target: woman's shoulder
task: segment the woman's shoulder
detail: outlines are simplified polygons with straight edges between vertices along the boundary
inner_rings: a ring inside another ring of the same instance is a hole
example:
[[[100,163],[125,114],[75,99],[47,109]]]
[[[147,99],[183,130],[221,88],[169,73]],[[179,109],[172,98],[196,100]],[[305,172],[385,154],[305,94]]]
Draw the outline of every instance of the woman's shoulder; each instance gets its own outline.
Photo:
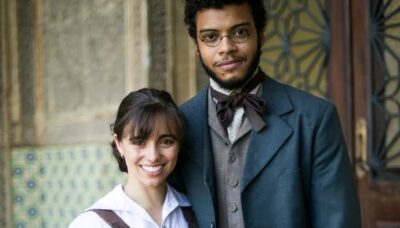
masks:
[[[122,189],[122,185],[117,185],[113,190],[109,192],[104,196],[94,203],[93,205],[86,209],[80,214],[70,223],[69,228],[88,227],[98,227],[100,228],[105,227],[110,228],[107,224],[96,212],[92,211],[92,209],[115,210],[119,210],[125,206],[123,194],[121,194]]]
[[[190,207],[191,205],[191,204],[186,195],[180,192],[174,188],[172,186],[168,185],[168,191],[171,196],[177,201],[180,207]]]
[[[84,212],[79,215],[69,224],[68,228],[77,228],[86,227],[103,228],[108,228],[109,226],[103,219],[94,212],[89,210]]]

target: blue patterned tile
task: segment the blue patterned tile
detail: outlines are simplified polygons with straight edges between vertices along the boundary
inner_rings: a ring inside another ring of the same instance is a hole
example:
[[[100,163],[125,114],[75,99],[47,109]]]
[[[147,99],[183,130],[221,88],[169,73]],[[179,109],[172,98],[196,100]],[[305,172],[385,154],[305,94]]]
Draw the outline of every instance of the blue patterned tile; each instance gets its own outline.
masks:
[[[15,167],[13,172],[14,176],[19,176],[23,175],[23,168],[19,167]]]
[[[27,152],[26,159],[31,162],[36,160],[36,156],[34,152],[29,152],[28,154]]]
[[[36,208],[29,208],[28,211],[28,216],[31,217],[36,217],[38,214],[38,212]]]
[[[34,180],[29,180],[26,184],[28,189],[32,190],[36,189],[37,185],[36,181]]]

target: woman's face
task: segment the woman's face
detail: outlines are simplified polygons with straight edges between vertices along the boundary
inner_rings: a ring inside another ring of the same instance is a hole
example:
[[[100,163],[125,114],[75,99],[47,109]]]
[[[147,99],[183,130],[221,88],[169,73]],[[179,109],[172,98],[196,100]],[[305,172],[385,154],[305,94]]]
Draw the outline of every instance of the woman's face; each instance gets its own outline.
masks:
[[[128,182],[132,182],[145,188],[151,188],[164,187],[166,183],[166,179],[176,166],[180,144],[175,134],[169,131],[166,122],[162,119],[157,121],[151,134],[146,138],[142,138],[139,136],[133,136],[128,133],[123,135],[122,139],[119,142],[115,134],[114,139],[120,153],[124,156],[128,171]]]

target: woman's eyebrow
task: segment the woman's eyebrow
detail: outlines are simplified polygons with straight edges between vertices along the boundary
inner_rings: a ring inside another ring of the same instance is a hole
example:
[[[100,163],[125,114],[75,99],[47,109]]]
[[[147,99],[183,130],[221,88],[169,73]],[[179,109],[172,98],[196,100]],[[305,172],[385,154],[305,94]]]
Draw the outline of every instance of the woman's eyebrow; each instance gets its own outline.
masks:
[[[175,135],[171,134],[162,134],[158,136],[159,139],[169,137],[176,139],[177,137]]]

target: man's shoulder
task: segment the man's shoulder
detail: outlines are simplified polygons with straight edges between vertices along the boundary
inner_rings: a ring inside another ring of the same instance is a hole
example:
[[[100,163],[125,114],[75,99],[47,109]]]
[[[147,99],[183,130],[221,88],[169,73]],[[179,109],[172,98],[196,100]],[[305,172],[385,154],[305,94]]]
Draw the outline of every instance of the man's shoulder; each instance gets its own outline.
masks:
[[[311,93],[310,92],[299,89],[287,84],[279,82],[267,76],[267,83],[269,83],[273,84],[273,87],[280,87],[279,90],[283,90],[288,96],[288,97],[293,105],[295,106],[302,105],[300,106],[309,105],[313,106],[318,105],[316,106],[323,105],[321,106],[331,105],[331,102],[325,98],[321,97],[318,96]]]
[[[199,91],[196,95],[185,102],[179,107],[185,114],[193,112],[198,112],[200,107],[206,107],[205,105],[207,102],[207,95],[208,87],[206,87]]]

